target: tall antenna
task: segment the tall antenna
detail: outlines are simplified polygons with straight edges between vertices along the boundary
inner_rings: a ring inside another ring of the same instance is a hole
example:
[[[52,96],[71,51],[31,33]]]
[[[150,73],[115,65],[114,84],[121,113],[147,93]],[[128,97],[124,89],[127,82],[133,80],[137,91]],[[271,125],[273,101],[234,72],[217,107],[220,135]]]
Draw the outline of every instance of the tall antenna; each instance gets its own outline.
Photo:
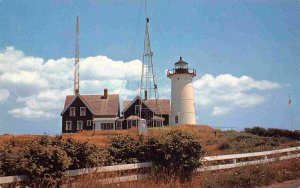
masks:
[[[151,49],[150,41],[149,26],[149,18],[146,18],[145,38],[144,39],[144,50],[143,55],[142,72],[140,85],[139,94],[141,100],[147,102],[148,99],[155,99],[156,101],[156,109],[152,109],[158,114],[158,107],[157,102],[158,100],[157,83],[154,71],[154,66],[152,60],[153,53]],[[140,112],[140,116],[141,118],[142,111],[142,107],[141,105]],[[150,113],[150,111],[148,112],[144,111],[145,114]],[[149,116],[149,115],[150,114],[146,115]]]
[[[79,48],[79,18],[77,15],[76,24],[76,28],[75,45],[75,63],[74,80],[74,93],[75,95],[79,94],[79,51],[80,53]]]
[[[152,59],[153,53],[151,49],[150,43],[149,26],[149,18],[146,18],[146,26],[144,44],[143,60],[142,67],[142,72],[140,86],[140,96],[142,100],[147,101],[147,99],[157,99],[158,96],[157,91],[157,86]]]

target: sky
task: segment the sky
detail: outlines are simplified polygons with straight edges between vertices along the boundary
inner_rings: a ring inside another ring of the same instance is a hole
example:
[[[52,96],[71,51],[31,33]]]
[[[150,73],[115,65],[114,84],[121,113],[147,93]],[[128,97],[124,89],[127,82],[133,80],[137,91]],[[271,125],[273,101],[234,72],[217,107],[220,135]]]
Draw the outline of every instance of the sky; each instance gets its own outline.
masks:
[[[69,0],[38,1],[0,0],[0,111],[0,134],[61,134],[61,113],[63,109],[65,96],[73,93],[73,74],[74,68],[76,15],[80,18],[80,93],[85,94],[102,94],[104,88],[108,88],[109,93],[120,93],[120,100],[134,98],[138,93],[141,70],[146,16],[150,17],[150,29],[151,47],[154,52],[153,59],[160,98],[170,98],[170,81],[166,75],[166,70],[171,69],[180,56],[189,63],[189,67],[198,70],[193,82],[196,105],[197,124],[203,124],[226,129],[231,128],[240,130],[246,127],[260,126],[287,129],[300,129],[299,103],[300,99],[300,2],[296,0],[276,0],[268,1],[252,0],[240,1],[234,0],[212,1],[147,0],[145,9],[145,0],[112,1],[104,0],[75,1]],[[293,102],[288,106],[289,93]]]

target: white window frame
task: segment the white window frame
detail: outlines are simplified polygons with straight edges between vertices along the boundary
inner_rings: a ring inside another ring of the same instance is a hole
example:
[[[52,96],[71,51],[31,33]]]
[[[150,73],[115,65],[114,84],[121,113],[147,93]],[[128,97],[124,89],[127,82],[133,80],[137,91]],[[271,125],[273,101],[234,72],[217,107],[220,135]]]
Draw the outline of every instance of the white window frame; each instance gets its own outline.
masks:
[[[141,110],[141,105],[135,105],[135,114],[138,115],[140,114]],[[137,107],[138,107],[138,108],[137,109]]]
[[[66,125],[65,130],[72,130],[72,121],[66,121],[66,123],[65,127]],[[69,123],[71,124],[68,124]]]
[[[76,115],[76,108],[74,107],[70,107],[70,117],[75,117]],[[73,112],[75,113],[72,113]]]
[[[83,129],[83,122],[84,121],[80,120],[78,121],[77,122],[77,130],[84,130]],[[81,123],[81,129],[79,127],[79,123]]]
[[[80,116],[86,116],[86,107],[80,107]],[[83,111],[82,112],[82,110],[83,110]]]
[[[92,124],[91,120],[87,120],[87,126],[91,126]]]
[[[113,122],[105,122],[101,123],[101,130],[115,130],[115,123]]]

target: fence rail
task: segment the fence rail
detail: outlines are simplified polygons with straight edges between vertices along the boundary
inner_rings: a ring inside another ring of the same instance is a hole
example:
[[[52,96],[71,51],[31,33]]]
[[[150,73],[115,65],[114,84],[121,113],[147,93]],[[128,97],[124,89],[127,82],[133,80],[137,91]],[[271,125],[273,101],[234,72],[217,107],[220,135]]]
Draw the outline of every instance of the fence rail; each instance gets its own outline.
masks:
[[[268,151],[260,152],[227,155],[213,156],[204,157],[202,160],[204,163],[214,161],[226,161],[231,160],[229,164],[205,165],[201,168],[197,169],[198,172],[218,170],[234,168],[245,166],[254,165],[272,162],[279,160],[285,160],[300,157],[300,146],[296,146],[298,147],[293,147],[284,149]],[[137,169],[148,168],[152,166],[152,162],[144,162],[146,163],[126,164],[122,165],[108,166],[92,168],[88,168],[72,170],[67,171],[66,173],[69,177],[87,174],[94,173],[98,173],[113,172],[131,170]],[[104,184],[116,183],[132,181],[143,179],[149,176],[148,174],[136,174],[134,175],[124,176],[104,179],[98,180]],[[20,176],[12,176],[0,177],[0,184],[6,184],[24,181],[26,181],[27,177],[22,175]],[[250,158],[246,161],[237,161],[244,158]],[[257,159],[251,160],[252,158],[256,158],[261,157],[263,158],[258,160]],[[283,156],[271,156],[280,154]]]

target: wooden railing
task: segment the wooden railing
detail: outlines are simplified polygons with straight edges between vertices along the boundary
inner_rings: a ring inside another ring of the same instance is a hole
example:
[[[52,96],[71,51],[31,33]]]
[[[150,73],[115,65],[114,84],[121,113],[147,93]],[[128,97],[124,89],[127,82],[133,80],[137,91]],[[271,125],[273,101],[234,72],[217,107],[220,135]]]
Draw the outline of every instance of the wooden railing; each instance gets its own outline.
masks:
[[[300,146],[296,146],[298,147],[293,147],[284,149],[269,151],[249,153],[228,155],[224,155],[204,157],[203,162],[204,166],[196,171],[200,172],[216,170],[227,169],[245,166],[254,165],[272,162],[279,160],[284,160],[289,159],[296,158],[300,157]],[[68,177],[76,176],[93,173],[100,173],[113,172],[133,170],[137,169],[150,168],[153,164],[150,162],[143,163],[129,164],[122,165],[108,166],[92,168],[87,168],[67,171],[66,173]],[[143,179],[149,176],[149,174],[136,174],[132,175],[118,177],[97,180],[104,184],[118,183],[138,180]],[[16,183],[14,182],[26,181],[26,176],[8,176],[4,177],[0,177],[0,185],[3,184]],[[207,164],[205,163],[222,162],[227,164]]]

